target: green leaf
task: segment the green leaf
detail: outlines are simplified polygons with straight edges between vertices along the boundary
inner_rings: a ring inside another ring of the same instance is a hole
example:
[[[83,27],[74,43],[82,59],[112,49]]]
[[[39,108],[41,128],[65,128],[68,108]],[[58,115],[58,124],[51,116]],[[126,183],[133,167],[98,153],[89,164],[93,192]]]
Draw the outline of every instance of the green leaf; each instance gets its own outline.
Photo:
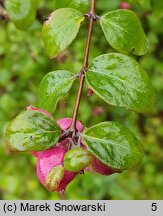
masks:
[[[26,30],[32,25],[35,20],[36,15],[36,11],[38,4],[38,0],[7,0],[6,3],[6,9],[12,22],[14,23],[16,27],[22,30]]]
[[[59,166],[56,166],[50,170],[50,171],[47,175],[44,183],[45,187],[51,192],[56,191],[57,189],[57,188],[62,180],[64,176],[64,167],[61,165],[57,165]]]
[[[64,159],[64,166],[66,170],[73,172],[78,172],[84,169],[88,166],[89,166],[92,160],[92,156],[89,151],[86,150],[81,148],[74,148],[70,150],[65,154]]]
[[[53,71],[47,74],[42,80],[39,87],[39,100],[40,108],[47,110],[49,112],[54,112],[55,109],[58,101],[61,97],[66,95],[66,94],[70,89],[74,81],[75,77],[76,76],[72,73],[68,71],[64,70],[56,70],[58,71]]]
[[[81,22],[84,20],[84,16],[78,11],[74,9],[70,8],[62,8],[57,10],[50,14],[48,20],[44,22],[43,28],[42,31],[42,36],[45,47],[50,58],[54,58],[66,48],[70,45],[77,35],[80,27]]]
[[[109,104],[133,110],[139,112],[147,112],[152,111],[155,104],[155,94],[151,83],[149,78],[147,74],[139,64],[135,60],[130,57],[121,54],[113,53],[105,54],[98,57],[94,59],[90,65],[86,74],[86,80],[88,84],[94,91],[98,95]]]
[[[103,122],[85,130],[83,136],[82,134],[82,138],[89,151],[94,155],[102,162],[111,168],[117,170],[123,170],[128,168],[132,168],[138,166],[142,160],[143,156],[143,149],[140,143],[133,133],[127,128],[121,124],[116,122]]]
[[[148,41],[140,22],[138,18],[135,13],[129,10],[119,9],[121,10],[118,10],[112,11],[106,14],[101,17],[100,22],[102,29],[108,42],[112,47],[120,52],[125,54],[132,53],[136,55],[143,55],[147,52],[148,46]]]
[[[59,126],[48,117],[44,114],[37,111],[25,111],[20,114],[13,120],[11,122],[8,126],[6,130],[6,137],[5,135],[7,145],[11,151],[39,151],[43,150],[48,149],[56,144],[59,139],[60,133],[61,133],[60,128]]]
[[[85,13],[89,10],[90,1],[88,0],[63,0],[61,1],[55,0],[55,8],[73,8],[82,12]]]
[[[89,10],[89,0],[71,0],[69,3],[68,7],[73,8],[74,8],[85,13]]]

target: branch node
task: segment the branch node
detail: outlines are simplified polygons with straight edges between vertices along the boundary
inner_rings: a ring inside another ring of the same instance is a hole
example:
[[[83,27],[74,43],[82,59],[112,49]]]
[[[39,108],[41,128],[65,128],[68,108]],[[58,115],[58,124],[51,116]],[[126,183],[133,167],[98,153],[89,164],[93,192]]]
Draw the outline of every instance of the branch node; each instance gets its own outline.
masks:
[[[93,18],[94,22],[98,22],[96,21],[100,20],[101,17],[95,14],[94,14]]]
[[[90,19],[92,15],[90,12],[86,14],[84,14],[84,16],[85,18],[89,20],[90,20]]]
[[[81,77],[81,72],[77,74],[76,73],[75,78],[77,78],[77,79]]]
[[[92,17],[94,22],[98,21],[101,17],[93,13],[90,12],[84,15],[86,19],[90,20]]]
[[[80,72],[80,78],[82,74],[83,75],[85,76],[86,71],[87,73],[88,68],[82,68]]]

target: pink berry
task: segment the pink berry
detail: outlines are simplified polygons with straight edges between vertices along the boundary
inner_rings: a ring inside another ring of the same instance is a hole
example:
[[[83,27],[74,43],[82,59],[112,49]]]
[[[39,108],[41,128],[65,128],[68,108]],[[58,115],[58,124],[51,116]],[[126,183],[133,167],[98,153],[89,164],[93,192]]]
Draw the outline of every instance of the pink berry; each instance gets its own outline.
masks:
[[[62,142],[58,143],[53,147],[47,150],[32,153],[37,159],[37,172],[38,178],[42,185],[47,188],[50,192],[57,190],[55,191],[61,192],[65,190],[67,186],[73,179],[76,175],[77,173],[66,170],[63,163],[64,156],[68,150],[71,138],[67,138],[62,141]],[[59,120],[58,119],[57,123],[63,131],[67,129],[71,126],[72,120],[73,119],[67,118],[63,118]],[[53,116],[51,114],[44,110],[42,110],[32,106],[28,106],[26,110],[35,110],[44,114],[54,120]],[[84,127],[81,122],[77,121],[76,123],[76,127],[79,132],[83,131]]]
[[[95,157],[94,157],[92,162],[92,166],[94,170],[98,173],[102,174],[103,175],[108,175],[112,174],[116,172],[117,171],[113,170],[103,163],[98,159]]]
[[[57,122],[59,126],[60,126],[62,130],[66,130],[67,129],[71,126],[72,120],[71,118],[63,118],[57,121]],[[80,121],[77,121],[76,126],[77,130],[80,132],[82,132],[84,128],[84,127]]]
[[[43,151],[37,152],[37,160],[38,158],[37,165],[37,172],[39,179],[42,184],[44,184],[44,183],[46,176],[53,167],[57,165],[60,165],[62,162],[64,155],[66,152],[67,151],[65,147],[59,146],[57,147],[53,147],[47,150]]]
[[[62,146],[53,147],[50,149],[43,151],[37,152],[37,173],[39,180],[44,187],[46,178],[49,173],[53,168],[59,166],[57,165],[62,165],[63,160],[64,156],[67,151],[66,147]],[[66,170],[64,171],[64,175],[61,181],[59,182],[58,183],[57,191],[65,190],[66,186],[71,182],[74,177],[75,177],[76,173],[72,173]]]
[[[57,190],[59,192],[60,192],[64,191],[69,183],[73,180],[76,175],[76,173],[70,172],[66,170],[65,169],[64,175],[62,180],[59,184]]]
[[[121,2],[119,7],[122,9],[131,9],[130,3],[129,5],[127,2]]]

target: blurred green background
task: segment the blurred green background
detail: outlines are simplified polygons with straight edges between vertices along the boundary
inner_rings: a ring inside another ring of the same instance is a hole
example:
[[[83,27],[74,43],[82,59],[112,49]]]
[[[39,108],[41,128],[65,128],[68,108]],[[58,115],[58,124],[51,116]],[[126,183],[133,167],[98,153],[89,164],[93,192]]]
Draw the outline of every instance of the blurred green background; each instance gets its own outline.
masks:
[[[0,7],[0,199],[163,199],[163,1],[157,0],[129,0],[132,10],[136,12],[141,20],[150,42],[150,48],[148,54],[142,57],[135,57],[141,63],[150,76],[157,95],[157,102],[155,112],[150,115],[144,115],[122,109],[109,106],[94,94],[92,97],[87,97],[87,86],[85,85],[78,117],[86,126],[90,126],[105,120],[115,120],[124,124],[132,130],[140,140],[144,146],[145,154],[141,167],[134,171],[126,171],[120,174],[116,174],[109,176],[103,176],[92,173],[87,173],[84,175],[79,175],[70,183],[64,196],[61,196],[57,193],[50,193],[43,188],[37,179],[35,168],[36,160],[30,153],[10,153],[7,149],[4,142],[4,132],[7,124],[12,119],[27,106],[31,104],[37,107],[37,94],[39,83],[44,75],[52,70],[61,69],[67,69],[77,74],[81,69],[87,31],[87,22],[83,23],[79,33],[72,45],[53,61],[48,58],[41,39],[41,31],[43,18],[56,8],[61,6],[63,1],[50,1],[40,0],[36,20],[32,27],[26,32],[18,30],[11,21],[6,21],[2,15],[4,8]],[[98,23],[95,24],[91,48],[90,60],[98,55],[112,51],[105,39]],[[77,80],[72,89],[68,95],[59,102],[55,116],[56,120],[62,117],[71,117],[78,84]],[[120,0],[97,0],[97,14],[101,15],[107,11],[119,8]],[[1,5],[5,1],[0,1]]]

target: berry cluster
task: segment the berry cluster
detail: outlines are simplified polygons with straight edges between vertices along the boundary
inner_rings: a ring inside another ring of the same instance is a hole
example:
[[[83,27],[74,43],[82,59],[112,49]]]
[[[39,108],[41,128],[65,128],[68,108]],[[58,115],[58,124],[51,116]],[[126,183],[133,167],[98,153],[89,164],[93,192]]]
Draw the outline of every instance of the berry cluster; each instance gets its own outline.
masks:
[[[48,190],[52,192],[53,191],[57,191],[61,193],[65,190],[67,185],[72,181],[77,174],[85,173],[85,171],[89,172],[92,166],[94,171],[103,175],[109,175],[118,171],[111,169],[100,161],[94,156],[91,154],[82,141],[79,134],[78,140],[74,140],[71,136],[66,138],[59,142],[53,147],[47,150],[37,152],[33,152],[33,156],[37,157],[37,173],[39,180],[44,187]],[[57,123],[60,127],[63,134],[65,134],[67,129],[71,126],[72,119],[68,118],[63,118],[59,120],[58,119]],[[41,110],[32,106],[27,107],[28,110],[36,110],[39,112],[43,113],[50,118],[53,119],[53,117],[47,111]],[[77,133],[81,133],[83,131],[84,127],[81,122],[77,121],[76,125]]]

